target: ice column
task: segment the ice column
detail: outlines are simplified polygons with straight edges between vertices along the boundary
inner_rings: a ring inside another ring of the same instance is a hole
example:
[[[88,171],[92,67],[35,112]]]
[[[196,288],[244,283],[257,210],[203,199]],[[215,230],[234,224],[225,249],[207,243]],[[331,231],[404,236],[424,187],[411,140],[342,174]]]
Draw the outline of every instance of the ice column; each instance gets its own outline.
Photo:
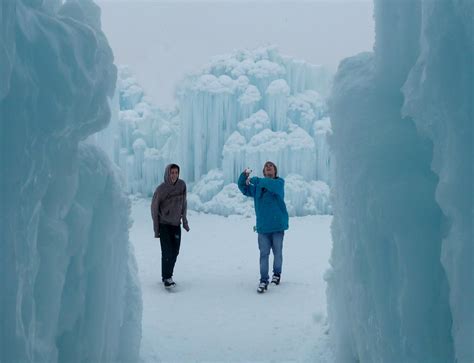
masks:
[[[423,27],[419,58],[411,70],[403,89],[405,100],[403,112],[407,117],[412,117],[419,132],[433,142],[433,158],[430,166],[439,178],[436,190],[436,200],[449,222],[449,228],[443,237],[440,259],[446,272],[449,284],[449,299],[453,322],[451,330],[457,362],[474,362],[474,345],[472,344],[474,335],[474,289],[472,288],[474,279],[474,210],[474,182],[473,178],[474,158],[473,142],[474,138],[473,124],[474,120],[473,104],[474,96],[474,38],[473,25],[474,7],[472,2],[423,1],[421,20]]]
[[[327,96],[330,90],[332,77],[324,67],[320,65],[314,65],[302,60],[298,60],[287,57],[283,57],[284,64],[286,71],[285,79],[290,86],[291,92],[293,94],[304,92],[306,90],[314,90],[325,96]]]
[[[251,115],[248,118],[241,121],[237,124],[238,129],[241,134],[243,134],[246,140],[250,140],[253,136],[257,134],[261,131],[270,127],[270,120],[268,114],[263,110],[259,110],[259,111]]]
[[[332,175],[332,171],[331,156],[329,145],[329,138],[332,134],[331,122],[330,122],[329,118],[325,118],[314,122],[314,132],[313,130],[316,153],[316,179],[331,184]]]
[[[189,181],[197,180],[208,171],[221,166],[221,154],[224,143],[237,126],[238,105],[237,96],[234,91],[238,84],[229,77],[224,75],[217,78],[213,75],[207,74],[201,76],[189,85],[184,87],[180,96],[181,144],[181,158],[184,168],[184,178]]]
[[[100,10],[91,0],[67,1],[55,14],[50,5],[59,5],[58,1],[48,1],[46,10],[40,2],[18,0],[0,3],[0,225],[0,362],[31,362],[88,361],[115,362],[138,361],[141,335],[141,296],[134,257],[128,235],[130,208],[129,200],[123,192],[115,167],[103,151],[92,145],[81,141],[105,127],[110,119],[109,99],[114,95],[116,75],[112,52],[100,27]]]
[[[335,343],[338,362],[368,361],[472,362],[474,358],[472,339],[474,335],[474,294],[472,290],[474,256],[472,240],[473,210],[472,176],[473,170],[473,68],[472,4],[468,2],[434,1],[395,2],[388,0],[375,0],[376,37],[375,53],[359,55],[342,61],[334,82],[331,104],[331,118],[333,133],[331,146],[335,160],[332,269],[328,273],[328,305],[332,339]]]
[[[290,93],[290,88],[284,79],[279,79],[272,82],[268,87],[265,93],[265,108],[267,111],[270,119],[271,125],[271,129],[274,131],[286,131],[288,124],[287,116],[288,106],[288,97]]]
[[[229,137],[223,149],[223,172],[225,179],[226,183],[232,182],[236,182],[238,177],[242,171],[250,165],[246,159],[245,147],[246,145],[246,139],[240,133],[236,131]]]

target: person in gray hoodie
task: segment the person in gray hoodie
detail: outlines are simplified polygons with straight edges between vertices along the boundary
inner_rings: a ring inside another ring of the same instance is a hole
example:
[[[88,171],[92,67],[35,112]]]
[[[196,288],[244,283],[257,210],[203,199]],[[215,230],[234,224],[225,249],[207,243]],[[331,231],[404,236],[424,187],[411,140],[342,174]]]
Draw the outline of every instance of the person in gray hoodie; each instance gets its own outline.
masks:
[[[188,232],[190,231],[186,215],[187,211],[186,190],[186,185],[184,181],[179,178],[180,167],[176,164],[170,164],[165,168],[164,181],[156,189],[153,196],[151,206],[151,213],[153,221],[154,233],[155,238],[160,238],[162,257],[162,280],[165,287],[170,288],[177,286],[172,278],[175,264],[179,253],[181,238],[181,219],[183,224],[183,228]]]

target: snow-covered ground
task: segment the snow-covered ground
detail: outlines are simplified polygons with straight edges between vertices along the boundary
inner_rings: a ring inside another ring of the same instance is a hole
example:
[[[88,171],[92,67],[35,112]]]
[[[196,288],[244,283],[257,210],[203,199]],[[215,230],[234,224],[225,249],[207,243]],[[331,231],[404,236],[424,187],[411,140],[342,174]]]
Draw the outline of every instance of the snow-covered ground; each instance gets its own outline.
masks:
[[[256,292],[259,277],[257,235],[253,231],[254,219],[237,216],[226,217],[189,212],[190,233],[183,232],[181,248],[173,277],[179,286],[172,292],[165,290],[161,284],[160,240],[153,238],[151,219],[148,200],[135,200],[132,207],[133,226],[130,232],[130,237],[135,249],[143,295],[143,331],[141,356],[145,362],[163,361],[192,362],[301,362],[305,361],[332,362],[332,356],[328,346],[324,273],[328,267],[331,244],[330,227],[332,216],[311,216],[290,218],[290,228],[285,235],[282,283],[278,286],[270,286],[268,292],[262,295]]]

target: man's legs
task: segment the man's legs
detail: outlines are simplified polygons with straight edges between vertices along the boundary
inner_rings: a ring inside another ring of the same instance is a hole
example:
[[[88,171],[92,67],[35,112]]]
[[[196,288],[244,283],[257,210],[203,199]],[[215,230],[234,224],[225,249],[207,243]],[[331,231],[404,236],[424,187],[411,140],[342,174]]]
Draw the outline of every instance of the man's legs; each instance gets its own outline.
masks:
[[[267,234],[259,233],[258,236],[258,242],[260,253],[260,282],[268,282],[269,278],[268,272],[269,268],[269,258],[271,247],[271,234]]]
[[[171,228],[172,241],[173,241],[172,245],[172,249],[173,255],[172,253],[171,268],[171,277],[173,274],[174,268],[177,258],[179,254],[181,237],[181,227],[179,226],[170,226]]]
[[[283,247],[283,243],[284,233],[283,231],[281,232],[276,232],[271,234],[272,240],[272,249],[274,257],[273,266],[273,274],[279,276],[280,276],[282,270],[283,254],[282,255]]]
[[[177,227],[179,231],[176,233],[176,227],[164,224],[160,224],[160,240],[162,255],[162,279],[164,280],[172,277],[173,271],[177,256],[179,252],[180,240],[180,232],[179,227]],[[179,238],[175,238],[178,234]]]

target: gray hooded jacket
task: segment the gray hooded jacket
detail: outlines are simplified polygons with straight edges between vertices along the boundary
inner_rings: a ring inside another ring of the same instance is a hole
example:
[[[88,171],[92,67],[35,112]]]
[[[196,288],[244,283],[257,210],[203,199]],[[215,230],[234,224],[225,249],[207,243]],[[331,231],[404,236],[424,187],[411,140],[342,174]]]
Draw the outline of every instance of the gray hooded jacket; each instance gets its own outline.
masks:
[[[164,175],[164,182],[157,187],[152,198],[151,209],[151,213],[154,227],[155,237],[159,238],[159,224],[166,224],[178,226],[183,222],[183,226],[187,227],[188,223],[186,215],[187,211],[186,189],[186,185],[183,180],[179,179],[173,184],[171,180],[170,172],[172,167],[177,167],[179,172],[179,167],[175,164],[171,164],[166,167]]]

